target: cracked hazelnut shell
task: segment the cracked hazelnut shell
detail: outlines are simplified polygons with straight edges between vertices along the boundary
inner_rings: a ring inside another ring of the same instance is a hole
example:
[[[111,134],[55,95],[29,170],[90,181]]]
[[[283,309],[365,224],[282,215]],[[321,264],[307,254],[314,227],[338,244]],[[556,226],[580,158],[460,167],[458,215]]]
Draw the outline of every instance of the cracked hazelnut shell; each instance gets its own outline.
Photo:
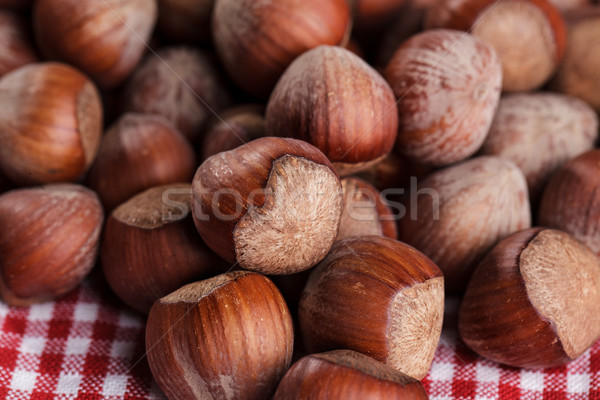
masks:
[[[309,269],[320,261],[328,252],[338,232],[342,206],[342,188],[338,177],[327,157],[315,147],[301,140],[266,137],[250,142],[231,151],[220,153],[209,158],[200,166],[193,180],[192,209],[197,229],[207,245],[225,260],[238,263],[241,268],[268,274],[289,274]]]

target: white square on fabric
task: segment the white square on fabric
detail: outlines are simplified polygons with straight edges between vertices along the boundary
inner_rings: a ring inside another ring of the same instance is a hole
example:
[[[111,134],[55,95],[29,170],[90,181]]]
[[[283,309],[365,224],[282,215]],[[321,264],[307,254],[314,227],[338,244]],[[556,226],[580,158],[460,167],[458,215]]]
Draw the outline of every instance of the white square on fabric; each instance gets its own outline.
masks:
[[[77,338],[69,337],[67,341],[65,351],[65,355],[85,355],[88,351],[92,338]]]
[[[102,394],[105,396],[117,396],[121,397],[125,395],[127,389],[127,385],[128,379],[127,375],[122,375],[108,374],[104,381]]]
[[[59,377],[58,383],[56,389],[56,393],[59,394],[75,395],[78,393],[80,384],[81,384],[82,376],[78,374],[70,373],[61,373]]]
[[[49,302],[48,303],[38,304],[32,305],[30,308],[28,318],[31,321],[49,321],[53,318],[54,304],[55,303]]]
[[[83,303],[78,303],[75,308],[73,317],[75,321],[82,322],[94,322],[97,318],[99,308],[99,304]]]
[[[430,373],[430,379],[433,381],[452,381],[454,374],[454,365],[450,363],[436,363],[431,366]]]
[[[11,383],[11,389],[16,390],[28,392],[32,392],[35,386],[38,375],[38,373],[29,371],[21,370],[14,370],[13,377]]]
[[[491,366],[480,363],[477,363],[476,368],[476,377],[477,381],[481,382],[492,383],[499,383],[500,377],[500,371],[498,367]]]
[[[590,389],[590,376],[585,374],[567,374],[567,392],[575,394],[584,393],[588,393]]]
[[[46,343],[46,338],[40,337],[31,337],[25,336],[22,340],[19,349],[21,353],[40,355],[43,353]]]
[[[542,372],[537,371],[521,370],[521,380],[520,385],[523,390],[532,391],[544,391],[544,376]]]

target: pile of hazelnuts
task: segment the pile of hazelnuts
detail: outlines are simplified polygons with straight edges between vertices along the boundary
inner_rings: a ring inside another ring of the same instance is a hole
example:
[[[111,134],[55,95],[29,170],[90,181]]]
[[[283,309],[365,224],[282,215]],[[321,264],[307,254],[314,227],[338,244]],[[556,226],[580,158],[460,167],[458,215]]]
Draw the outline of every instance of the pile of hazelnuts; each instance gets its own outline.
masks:
[[[599,134],[600,88],[600,6],[587,0],[0,0],[0,297],[9,305],[20,306],[56,299],[77,287],[98,261],[111,288],[124,303],[147,316],[146,349],[153,376],[169,399],[427,399],[421,380],[427,374],[441,337],[445,293],[462,296],[458,322],[461,339],[480,356],[509,366],[539,368],[562,365],[580,356],[600,338],[600,150],[594,149]]]

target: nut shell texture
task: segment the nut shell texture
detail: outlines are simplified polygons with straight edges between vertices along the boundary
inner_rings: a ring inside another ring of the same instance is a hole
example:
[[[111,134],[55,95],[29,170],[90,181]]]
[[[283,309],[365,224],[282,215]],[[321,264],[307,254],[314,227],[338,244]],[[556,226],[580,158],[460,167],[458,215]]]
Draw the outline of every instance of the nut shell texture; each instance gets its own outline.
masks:
[[[549,181],[542,196],[538,212],[538,220],[541,225],[562,230],[571,234],[589,246],[596,254],[600,255],[600,150],[591,150],[565,164]]]
[[[283,72],[294,59],[304,52],[322,44],[336,45],[342,43],[351,24],[349,7],[345,0],[217,0],[213,14],[213,35],[215,46],[225,68],[234,81],[250,94],[261,97],[267,97]]]
[[[228,152],[220,153],[209,158],[199,168],[194,179],[192,203],[194,220],[200,234],[209,247],[226,260],[238,263],[243,268],[270,274],[282,274],[299,272],[315,265],[327,254],[338,232],[342,206],[342,190],[340,182],[330,162],[316,147],[299,140],[268,137],[255,140]]]
[[[313,270],[300,300],[299,311],[300,326],[309,352],[343,349],[350,349],[370,356],[414,378],[422,379],[428,371],[439,340],[442,325],[444,302],[444,286],[442,273],[432,261],[415,249],[403,243],[387,238],[375,236],[365,236],[358,238],[350,238],[336,243],[327,257]]]
[[[117,86],[128,76],[138,63],[147,45],[157,17],[157,0],[40,0],[35,2],[33,9],[33,17],[34,29],[37,42],[42,51],[47,57],[60,60],[73,65],[87,74],[103,88],[111,88]]]
[[[560,12],[548,0],[458,0],[456,1],[439,1],[430,8],[426,23],[427,29],[438,28],[456,29],[470,32],[493,46],[502,62],[503,78],[502,87],[505,92],[528,91],[539,87],[552,76],[564,54],[566,41],[566,26]]]
[[[600,314],[596,311],[600,300],[600,261],[589,248],[566,233],[549,229],[533,228],[513,234],[502,241],[490,252],[477,268],[470,282],[459,312],[459,329],[461,337],[469,347],[482,356],[494,361],[513,366],[533,368],[558,366],[578,357],[600,337]]]
[[[206,247],[196,232],[190,213],[191,184],[171,184],[152,188],[133,197],[115,209],[108,219],[104,232],[101,250],[101,261],[104,274],[113,291],[126,303],[140,312],[147,313],[156,300],[189,283],[216,275],[225,269],[224,263]]]
[[[258,400],[270,398],[291,362],[293,346],[293,329],[291,317],[284,301],[276,287],[267,277],[254,273],[239,271],[220,275],[212,279],[188,285],[156,302],[149,315],[146,333],[146,345],[149,363],[153,374],[162,390],[171,400],[192,400],[197,399]]]
[[[99,93],[93,83],[84,75],[70,66],[58,63],[41,63],[27,65],[4,76],[0,82],[0,167],[11,180],[21,185],[71,181],[79,179],[93,162],[99,147],[102,129],[102,107]]]
[[[525,179],[522,173],[512,162],[495,157],[479,157],[434,173],[420,182],[416,193],[410,193],[411,200],[406,202],[407,213],[398,223],[399,239],[417,248],[433,260],[444,273],[447,288],[453,292],[463,292],[475,267],[485,255],[498,241],[512,233],[531,226],[531,215]]]
[[[437,165],[447,165],[467,158],[475,153],[483,143],[493,119],[500,98],[502,74],[500,61],[492,47],[480,39],[466,33],[452,30],[431,30],[414,36],[403,44],[396,52],[386,68],[385,75],[396,96],[399,116],[399,129],[397,147],[401,153],[421,163]]]
[[[421,383],[417,380],[399,372],[388,366],[360,353],[347,350],[336,350],[330,352],[310,355],[303,358],[293,365],[282,379],[273,400],[294,399],[312,399],[316,400],[335,399],[357,400],[372,399],[386,400],[390,399],[419,400],[427,400],[428,397]]]
[[[274,90],[267,106],[266,117],[267,133],[274,136],[287,136],[307,141],[323,151],[332,162],[353,164],[371,161],[384,156],[390,152],[396,139],[398,124],[394,96],[387,82],[373,69],[356,55],[341,47],[327,46],[319,46],[296,59],[284,73]]]
[[[507,95],[502,99],[488,136],[481,150],[481,154],[494,155],[510,160],[519,167],[526,177],[532,201],[536,205],[534,199],[538,199],[547,180],[561,165],[582,153],[593,148],[598,136],[598,118],[594,110],[581,100],[568,96],[551,93],[536,93],[534,94],[519,94]]]
[[[94,192],[79,185],[67,184],[56,184],[36,188],[15,190],[0,195],[0,295],[5,302],[19,306],[51,300],[69,292],[77,286],[92,268],[95,262],[99,244],[99,238],[103,220],[103,212],[98,198]]]

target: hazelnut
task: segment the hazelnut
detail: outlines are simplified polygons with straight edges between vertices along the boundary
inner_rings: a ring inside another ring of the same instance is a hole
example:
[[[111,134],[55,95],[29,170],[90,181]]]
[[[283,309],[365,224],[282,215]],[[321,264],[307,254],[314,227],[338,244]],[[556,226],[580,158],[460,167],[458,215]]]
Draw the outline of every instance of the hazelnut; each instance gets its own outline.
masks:
[[[554,73],[564,54],[566,39],[566,30],[564,21],[559,11],[547,0],[459,0],[455,1],[439,1],[431,7],[426,22],[426,28],[446,28],[467,31],[491,44],[498,54],[502,64],[503,73],[502,90],[511,92],[531,90],[542,86]]]
[[[351,26],[350,10],[345,0],[264,0],[258,2],[254,0],[216,0],[212,22],[215,47],[226,69],[235,82],[251,95],[266,98],[283,72],[292,61],[304,52],[323,44],[337,45],[344,43]]]
[[[338,232],[342,206],[342,188],[336,172],[326,156],[313,146],[300,140],[269,137],[255,140],[230,151],[220,153],[209,158],[200,166],[193,181],[192,208],[197,229],[208,246],[225,260],[239,263],[240,267],[268,274],[285,274],[298,272],[311,268],[327,254]]]
[[[52,300],[69,292],[77,286],[94,266],[99,244],[99,237],[103,221],[103,211],[96,194],[88,189],[74,184],[54,184],[40,187],[15,190],[0,195],[0,226],[5,227],[0,232],[0,298],[10,305],[21,306]]]
[[[279,291],[269,279],[259,274],[243,271],[236,271],[188,285],[157,301],[150,311],[146,331],[146,348],[151,371],[158,384],[168,398],[180,400],[211,399],[237,399],[260,400],[270,398],[291,362],[293,347],[293,325],[288,309]]]
[[[535,93],[531,94],[517,94],[509,95],[501,99],[499,108],[487,138],[481,149],[481,154],[500,156],[513,162],[519,167],[526,177],[532,204],[536,204],[546,181],[561,165],[578,155],[594,147],[598,134],[598,118],[594,110],[581,100],[567,96],[551,93]]]
[[[562,230],[569,233],[589,246],[600,257],[600,199],[598,195],[600,191],[600,150],[590,150],[565,164],[550,179],[540,200],[538,219],[540,225]]]
[[[309,355],[296,362],[286,374],[280,383],[273,399],[277,400],[292,399],[309,399],[317,400],[338,399],[353,400],[374,399],[387,400],[385,399],[428,400],[428,396],[421,382],[367,356],[350,350],[337,350],[324,353]]]
[[[368,183],[358,178],[352,177],[348,177],[341,180],[344,199],[344,206],[342,212],[339,230],[336,240],[340,240],[352,237],[372,235],[381,236],[385,236],[393,239],[397,239],[397,230],[393,212],[382,197],[382,195],[378,190]]]
[[[100,140],[102,128],[102,108],[99,93],[91,81],[72,67],[57,63],[29,64],[5,75],[0,80],[0,160],[0,167],[9,178],[19,185],[71,181],[76,181],[83,175],[95,158]]]
[[[409,196],[405,196],[406,215],[398,223],[398,238],[417,248],[433,260],[444,273],[447,289],[452,292],[463,292],[474,269],[483,257],[498,241],[512,233],[531,226],[531,215],[526,182],[522,173],[511,161],[487,156],[473,159],[436,172],[419,182],[416,190],[412,190]]]
[[[33,9],[33,23],[37,43],[46,57],[63,61],[75,66],[88,75],[103,88],[117,87],[131,72],[139,62],[148,42],[156,20],[157,12],[156,0],[36,0]]]
[[[214,118],[208,129],[203,133],[202,159],[206,159],[211,156],[218,153],[231,150],[243,144],[262,137],[266,136],[265,128],[264,109],[263,105],[248,104],[225,110],[219,116]]]
[[[497,108],[500,97],[502,74],[500,62],[493,48],[482,40],[466,33],[450,30],[432,30],[416,35],[407,41],[396,51],[386,69],[385,75],[396,96],[399,116],[399,130],[397,146],[400,153],[420,163],[442,166],[466,159],[477,151],[485,139]]]
[[[311,352],[339,349],[350,349],[370,356],[401,372],[417,379],[423,378],[429,370],[441,333],[444,306],[444,279],[440,270],[430,259],[410,246],[392,239],[378,236],[365,236],[336,242],[327,257],[313,270],[300,300],[299,319],[307,350]]]
[[[191,205],[191,184],[171,184],[151,188],[135,196],[115,209],[108,219],[103,237],[101,256],[102,267],[107,280],[114,292],[126,303],[140,312],[148,313],[154,301],[189,283],[216,275],[225,269],[224,263],[206,247],[198,235],[189,212]]]
[[[281,77],[268,102],[266,113],[266,127],[268,135],[279,136],[288,136],[307,141],[321,150],[334,164],[340,174],[347,175],[365,168],[378,161],[390,152],[396,139],[398,126],[394,96],[392,90],[384,79],[364,61],[349,51],[340,47],[328,46],[320,46],[303,54],[294,61]]]
[[[90,171],[88,179],[89,186],[97,191],[105,208],[111,210],[135,194],[151,187],[169,183],[190,181],[193,176],[196,165],[194,150],[184,136],[162,117],[145,114],[133,114],[129,113],[122,116],[105,134],[97,158]]]
[[[208,42],[210,39],[210,26],[212,13],[214,6],[215,0],[158,0],[158,20],[157,24],[160,31],[171,39],[180,42],[196,42],[201,41]]]
[[[516,367],[537,368],[558,366],[578,357],[600,337],[600,314],[597,309],[600,302],[600,262],[589,248],[564,232],[548,229],[533,228],[513,234],[502,241],[488,254],[474,272],[459,311],[459,326],[460,336],[469,347],[481,356],[497,362]]]
[[[585,9],[568,19],[569,25],[566,54],[552,83],[553,89],[582,99],[600,113],[600,81],[597,74],[600,69],[600,43],[597,39],[600,35],[600,6],[595,6],[590,9]]]
[[[15,69],[38,61],[38,57],[29,37],[27,22],[23,17],[12,12],[4,10],[0,10],[0,77]]]
[[[146,113],[160,115],[164,117],[172,123],[189,139],[193,141],[197,139],[201,129],[208,119],[232,101],[216,66],[208,53],[189,47],[167,47],[147,57],[133,73],[125,90],[124,109],[129,112]]]

